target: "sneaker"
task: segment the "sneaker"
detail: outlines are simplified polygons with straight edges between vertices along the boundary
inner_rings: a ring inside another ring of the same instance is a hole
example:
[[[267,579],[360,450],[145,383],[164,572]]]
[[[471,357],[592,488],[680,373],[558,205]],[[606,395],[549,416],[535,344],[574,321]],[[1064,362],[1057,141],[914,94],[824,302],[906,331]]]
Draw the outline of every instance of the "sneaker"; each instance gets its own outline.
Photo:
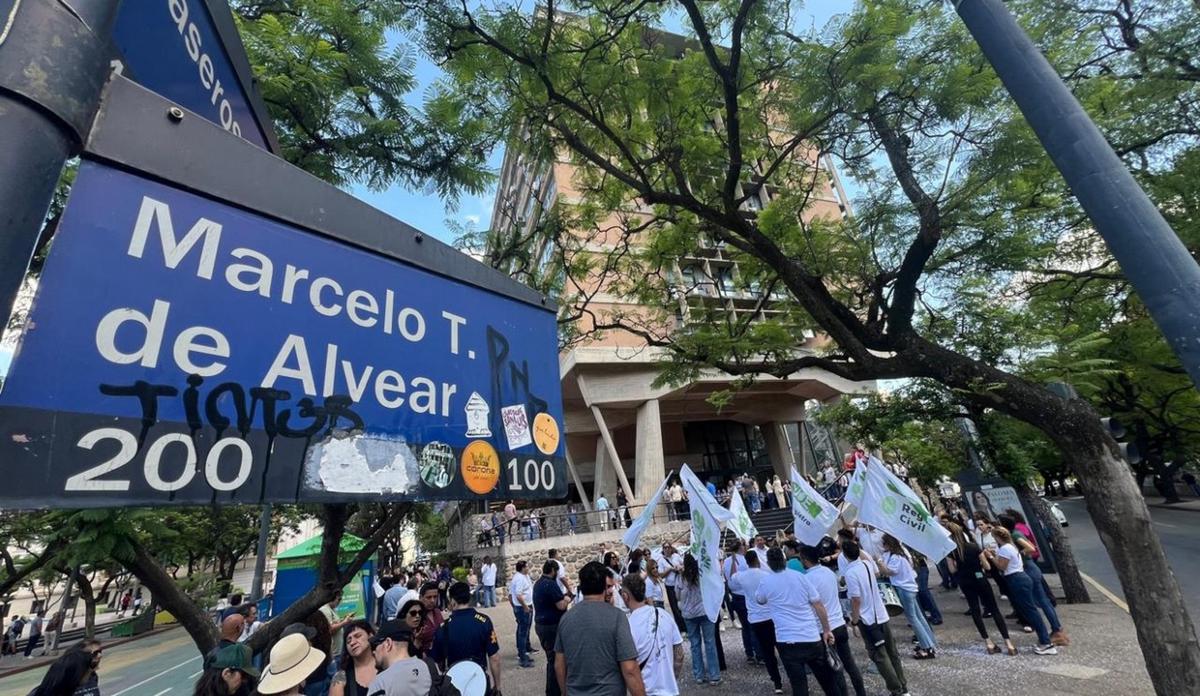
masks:
[[[1051,644],[1057,646],[1070,646],[1070,640],[1063,630],[1052,632],[1050,636]]]
[[[774,686],[774,694],[778,695],[783,694],[783,688],[781,684],[778,684]]]
[[[1034,631],[1032,627],[1028,626],[1023,626],[1022,628],[1023,632],[1028,633],[1033,633]]]
[[[717,686],[721,684],[721,679],[717,678],[719,679],[711,680],[707,683],[711,686]]]
[[[1057,655],[1059,650],[1053,645],[1038,645],[1033,648],[1033,652],[1038,655]]]

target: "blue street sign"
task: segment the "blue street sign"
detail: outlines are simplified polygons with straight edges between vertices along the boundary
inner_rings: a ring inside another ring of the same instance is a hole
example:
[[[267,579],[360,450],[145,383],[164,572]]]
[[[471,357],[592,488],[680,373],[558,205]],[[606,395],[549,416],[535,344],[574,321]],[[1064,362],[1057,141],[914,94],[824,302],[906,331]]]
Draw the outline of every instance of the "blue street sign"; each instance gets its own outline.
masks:
[[[273,150],[273,131],[268,117],[257,96],[246,56],[227,4],[222,0],[123,0],[112,33],[113,41],[120,54],[122,72],[138,83],[231,132],[265,149]]]
[[[0,396],[0,505],[7,507],[411,499],[464,499],[474,497],[562,498],[566,491],[555,312],[101,164],[85,160],[79,172],[43,273],[26,332]]]

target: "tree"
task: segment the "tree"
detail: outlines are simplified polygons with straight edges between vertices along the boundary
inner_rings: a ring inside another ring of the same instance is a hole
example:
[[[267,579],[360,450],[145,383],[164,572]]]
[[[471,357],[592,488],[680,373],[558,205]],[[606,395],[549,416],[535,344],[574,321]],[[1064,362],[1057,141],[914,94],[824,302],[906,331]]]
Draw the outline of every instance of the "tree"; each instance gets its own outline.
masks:
[[[403,42],[389,47],[389,37],[402,30],[402,1],[351,2],[347,0],[237,0],[231,4],[260,89],[276,128],[284,159],[333,184],[363,183],[379,191],[396,182],[412,187],[429,187],[448,200],[463,192],[480,193],[492,178],[486,167],[487,150],[480,138],[485,134],[470,125],[470,104],[437,90],[428,93],[420,110],[410,106],[404,99],[416,86],[413,55]]]
[[[1160,694],[1200,692],[1200,644],[1142,499],[1115,444],[1086,401],[1064,399],[1014,372],[1014,354],[988,355],[997,327],[971,313],[976,300],[1019,288],[1028,273],[1051,271],[1068,226],[1053,222],[1084,219],[964,29],[941,4],[890,0],[865,1],[819,37],[790,32],[788,4],[771,0],[716,3],[611,0],[569,5],[581,15],[563,15],[553,2],[529,16],[517,5],[477,12],[463,3],[431,2],[421,7],[430,46],[465,93],[483,101],[531,150],[568,158],[583,169],[572,184],[582,202],[566,211],[575,230],[604,230],[605,249],[582,251],[589,258],[564,291],[564,317],[590,334],[625,330],[668,352],[664,381],[686,381],[707,367],[742,376],[787,376],[807,367],[855,380],[924,378],[939,382],[976,409],[1009,415],[1042,431],[1073,469],[1126,593],[1150,676]],[[788,295],[764,321],[762,305],[742,316],[691,304],[679,291],[675,262],[693,251],[704,234],[730,246],[750,282]],[[1079,68],[1097,51],[1103,17],[1055,14],[1024,3],[1012,3],[1034,26],[1051,59]],[[843,218],[826,200],[836,191],[823,164],[830,157],[861,188],[854,217]],[[1134,92],[1136,84],[1088,81],[1082,69],[1084,103]],[[636,311],[590,301],[597,286],[640,303]],[[676,37],[657,29],[673,8],[686,36]],[[821,331],[830,343],[817,351],[802,338],[801,328]],[[1146,113],[1163,114],[1158,95],[1140,95]],[[1195,8],[1176,8],[1174,17],[1195,27]]]

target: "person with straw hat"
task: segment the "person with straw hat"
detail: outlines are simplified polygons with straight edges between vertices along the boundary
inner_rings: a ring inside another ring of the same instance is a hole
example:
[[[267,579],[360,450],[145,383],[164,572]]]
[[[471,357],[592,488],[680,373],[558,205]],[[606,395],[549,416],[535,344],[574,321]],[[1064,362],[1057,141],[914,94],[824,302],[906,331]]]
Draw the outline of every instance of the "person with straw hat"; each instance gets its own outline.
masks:
[[[303,634],[296,633],[282,637],[271,649],[269,665],[262,673],[258,686],[258,693],[269,695],[279,694],[285,696],[300,694],[305,680],[326,658],[325,652],[311,647]]]

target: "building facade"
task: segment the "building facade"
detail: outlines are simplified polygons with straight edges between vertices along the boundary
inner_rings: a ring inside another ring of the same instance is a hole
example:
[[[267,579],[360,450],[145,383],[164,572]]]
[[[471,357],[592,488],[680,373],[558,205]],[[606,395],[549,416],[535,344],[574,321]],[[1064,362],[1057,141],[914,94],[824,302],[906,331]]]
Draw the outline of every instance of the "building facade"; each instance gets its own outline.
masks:
[[[585,296],[589,311],[576,317],[566,333],[577,336],[560,353],[560,384],[564,401],[565,438],[573,497],[589,509],[601,492],[614,504],[619,490],[634,504],[645,503],[668,474],[685,464],[719,486],[734,476],[748,473],[762,481],[776,474],[786,481],[792,466],[803,472],[814,469],[814,459],[842,458],[831,450],[828,434],[805,423],[812,408],[846,394],[870,391],[875,384],[851,382],[821,369],[806,369],[781,379],[762,375],[747,387],[726,374],[710,370],[680,387],[656,385],[666,353],[635,332],[617,329],[595,330],[597,318],[607,315],[661,317],[661,307],[651,310],[610,287],[610,280],[593,272],[570,278],[560,271],[578,254],[602,256],[630,239],[616,231],[638,212],[634,201],[631,210],[614,211],[610,223],[582,229],[546,224],[553,212],[580,201],[578,170],[565,156],[545,162],[524,151],[518,137],[506,150],[492,216],[492,230],[505,230],[504,238],[525,248],[520,262],[501,260],[493,262],[515,276],[556,287],[564,314]],[[788,296],[774,286],[743,276],[736,260],[720,242],[699,237],[693,251],[678,258],[665,271],[676,307],[652,329],[668,334],[717,317],[753,322],[781,315]],[[838,218],[848,214],[848,200],[828,159],[810,161],[820,180],[804,216]],[[761,184],[746,198],[745,215],[754,216],[772,200],[772,188]],[[800,329],[800,352],[818,352],[824,345],[823,337]],[[732,389],[732,400],[718,408],[709,398]]]

